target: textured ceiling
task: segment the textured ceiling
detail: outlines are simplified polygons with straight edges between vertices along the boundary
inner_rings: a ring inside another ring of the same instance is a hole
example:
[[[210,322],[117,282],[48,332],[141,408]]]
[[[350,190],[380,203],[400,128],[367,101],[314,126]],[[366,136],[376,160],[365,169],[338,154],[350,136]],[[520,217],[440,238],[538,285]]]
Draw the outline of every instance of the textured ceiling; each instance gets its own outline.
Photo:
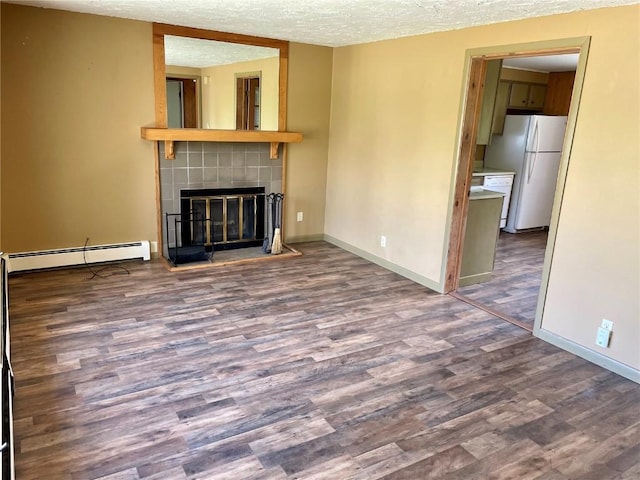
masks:
[[[452,30],[471,26],[579,10],[639,3],[639,0],[31,0],[9,1],[12,3],[195,27],[230,32],[247,34],[327,46],[343,46],[437,31]]]
[[[272,57],[276,57],[280,54],[278,49],[197,39],[191,38],[171,36],[165,36],[165,64],[198,68],[214,66]]]

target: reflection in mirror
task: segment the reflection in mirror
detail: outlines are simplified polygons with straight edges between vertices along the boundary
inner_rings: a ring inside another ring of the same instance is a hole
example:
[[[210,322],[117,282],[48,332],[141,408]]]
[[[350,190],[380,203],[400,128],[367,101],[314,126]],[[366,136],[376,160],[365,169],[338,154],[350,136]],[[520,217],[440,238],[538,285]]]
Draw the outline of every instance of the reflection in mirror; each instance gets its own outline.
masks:
[[[279,49],[274,48],[166,35],[164,39],[168,124],[170,128],[193,128],[197,127],[211,129],[278,130],[279,80]]]
[[[201,116],[200,87],[201,80],[199,75],[186,75],[174,72],[167,73],[166,80],[167,112],[167,123],[169,128],[199,128],[201,124],[200,120]]]

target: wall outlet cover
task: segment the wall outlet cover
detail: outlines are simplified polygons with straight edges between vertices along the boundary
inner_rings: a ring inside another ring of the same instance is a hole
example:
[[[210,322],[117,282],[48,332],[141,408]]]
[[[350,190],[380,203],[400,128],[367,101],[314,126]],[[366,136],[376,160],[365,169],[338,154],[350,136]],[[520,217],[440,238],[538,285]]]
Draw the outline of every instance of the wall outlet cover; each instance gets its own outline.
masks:
[[[297,212],[297,222],[302,222],[304,217],[303,212]]]
[[[384,248],[385,246],[386,248],[386,236],[381,236],[380,239],[380,246]]]
[[[613,329],[613,321],[609,320],[603,318],[602,321],[601,328],[606,329],[604,330],[612,331]]]
[[[611,331],[601,327],[599,327],[596,339],[596,345],[601,346],[599,347],[607,348],[609,345],[611,335]]]

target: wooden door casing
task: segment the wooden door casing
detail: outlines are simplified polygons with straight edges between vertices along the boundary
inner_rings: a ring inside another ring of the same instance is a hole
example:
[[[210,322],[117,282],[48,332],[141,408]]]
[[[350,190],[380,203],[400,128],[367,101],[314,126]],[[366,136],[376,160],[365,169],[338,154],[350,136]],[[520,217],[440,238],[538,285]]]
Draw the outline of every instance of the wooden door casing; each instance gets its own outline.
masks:
[[[256,120],[256,110],[259,115],[260,103],[260,96],[259,92],[260,86],[260,77],[254,75],[250,76],[237,77],[236,82],[236,129],[241,130],[260,130],[260,122]]]

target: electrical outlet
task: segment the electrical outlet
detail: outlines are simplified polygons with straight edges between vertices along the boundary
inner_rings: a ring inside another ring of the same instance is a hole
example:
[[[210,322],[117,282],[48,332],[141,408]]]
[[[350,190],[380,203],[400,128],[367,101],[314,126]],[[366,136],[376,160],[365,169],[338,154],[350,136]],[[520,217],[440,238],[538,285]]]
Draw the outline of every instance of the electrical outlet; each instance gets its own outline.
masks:
[[[150,244],[150,252],[153,253],[157,253],[158,251],[158,245],[157,241],[151,241]]]
[[[599,327],[596,339],[596,345],[601,346],[599,347],[607,348],[609,345],[610,340],[612,332],[602,327]]]
[[[304,216],[302,211],[298,212],[297,213],[297,222],[302,222],[304,217]]]
[[[613,321],[608,320],[603,318],[602,321],[601,327],[606,330],[611,331],[613,330]]]
[[[386,240],[387,242],[386,236],[381,236],[380,239],[380,246],[384,248],[385,246],[386,248]]]

